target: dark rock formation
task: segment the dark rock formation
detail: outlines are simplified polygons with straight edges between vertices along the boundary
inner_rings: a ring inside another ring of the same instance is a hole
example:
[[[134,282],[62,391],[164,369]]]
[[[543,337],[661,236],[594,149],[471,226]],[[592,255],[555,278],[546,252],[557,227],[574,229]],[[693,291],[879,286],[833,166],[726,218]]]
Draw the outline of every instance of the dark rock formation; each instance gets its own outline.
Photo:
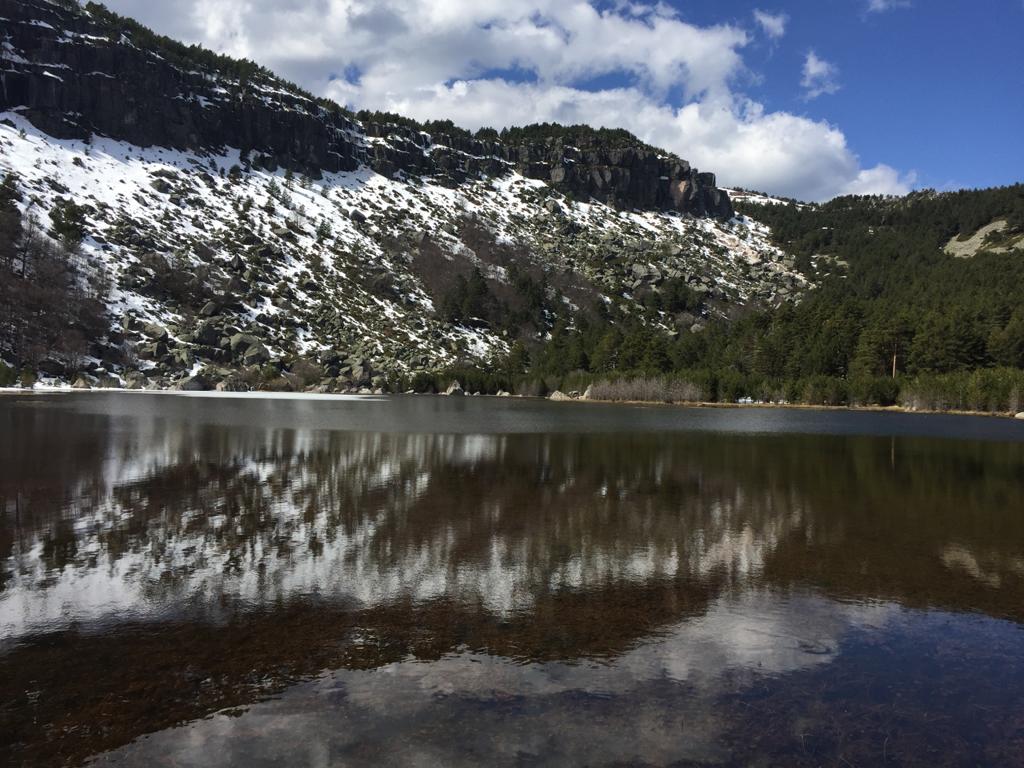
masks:
[[[45,0],[0,0],[5,36],[0,52],[0,110],[17,109],[40,129],[58,138],[85,138],[94,132],[142,146],[158,146],[186,150],[237,148],[254,163],[271,170],[284,167],[316,177],[322,172],[352,171],[364,164],[389,177],[402,174],[442,176],[456,184],[469,178],[500,175],[514,169],[528,177],[543,180],[561,192],[626,208],[671,209],[699,216],[732,217],[733,209],[727,194],[716,187],[714,174],[699,173],[683,160],[642,146],[576,149],[557,140],[517,145],[442,134],[432,136],[410,126],[358,121],[336,105],[318,100],[252,66],[216,67],[216,57],[201,55],[135,28],[123,28],[113,16],[81,10],[76,3]]]
[[[161,146],[183,150],[229,146],[268,154],[281,166],[309,172],[355,170],[364,159],[359,125],[339,110],[332,111],[268,78],[244,82],[197,69],[188,71],[169,62],[157,52],[134,44],[129,35],[74,7],[62,7],[43,0],[0,0],[7,44],[0,53],[4,64],[0,82],[0,109],[17,108],[40,129],[58,138],[83,138],[95,132],[141,146]]]

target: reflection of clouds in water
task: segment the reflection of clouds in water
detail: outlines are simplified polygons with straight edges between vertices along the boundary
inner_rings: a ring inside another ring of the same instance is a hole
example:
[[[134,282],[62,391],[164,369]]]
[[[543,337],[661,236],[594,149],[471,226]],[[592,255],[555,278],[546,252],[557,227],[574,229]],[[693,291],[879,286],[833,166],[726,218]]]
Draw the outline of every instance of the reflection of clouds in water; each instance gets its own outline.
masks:
[[[161,419],[143,420],[128,445],[113,445],[101,461],[103,482],[96,484],[90,479],[74,489],[71,522],[74,558],[57,570],[47,556],[49,529],[40,529],[26,545],[16,544],[7,565],[11,575],[0,595],[0,634],[10,637],[27,631],[60,627],[72,621],[158,617],[184,599],[230,597],[255,604],[323,590],[366,605],[398,597],[410,583],[417,600],[445,594],[444,575],[429,550],[412,554],[398,568],[376,566],[370,545],[386,515],[382,509],[367,509],[365,518],[324,547],[319,558],[307,556],[311,538],[332,526],[328,506],[310,518],[300,496],[312,490],[329,493],[332,485],[346,484],[366,495],[389,489],[399,492],[403,506],[411,506],[430,488],[430,471],[403,472],[403,463],[429,456],[432,465],[467,466],[499,459],[505,437],[412,435],[396,438],[372,433],[341,441],[341,451],[324,442],[329,435],[294,430],[231,434],[229,442],[213,440],[200,429],[168,429]],[[263,495],[287,478],[286,488],[267,502],[277,549],[256,538],[240,563],[236,549],[223,545],[230,521],[225,514],[209,514],[223,501],[215,496],[222,488],[186,488],[186,479],[175,479],[182,487],[168,489],[175,503],[187,505],[176,521],[153,516],[146,497],[131,485],[218,460],[231,469],[231,480],[244,479],[245,489]],[[144,535],[135,534],[129,549],[110,553],[108,537],[130,527],[136,515],[146,524]]]
[[[439,765],[514,764],[528,758],[547,764],[599,764],[643,758],[647,763],[662,764],[681,760],[720,761],[728,758],[721,736],[730,723],[715,702],[717,697],[755,684],[759,676],[777,676],[829,663],[839,651],[843,635],[852,627],[886,625],[900,610],[892,605],[845,605],[814,596],[759,591],[715,600],[703,617],[685,622],[608,662],[518,664],[507,659],[474,654],[453,654],[431,662],[405,661],[370,671],[337,671],[313,683],[297,686],[277,701],[256,705],[239,718],[220,716],[148,738],[106,757],[111,762],[160,754],[183,764],[225,765],[250,763],[254,754],[269,762],[289,761],[306,765],[353,764]]]
[[[952,571],[965,573],[976,581],[989,587],[997,589],[1003,585],[1003,574],[1024,577],[1024,558],[1020,557],[1007,556],[1003,553],[992,551],[976,553],[963,544],[950,544],[943,548],[940,558],[944,566]]]
[[[224,596],[256,606],[312,593],[345,603],[371,608],[406,598],[418,603],[445,597],[482,605],[494,614],[505,615],[532,608],[539,573],[550,569],[531,556],[524,543],[494,537],[484,558],[460,564],[453,554],[456,547],[450,529],[443,529],[433,538],[391,560],[381,560],[374,544],[387,515],[380,513],[374,519],[324,545],[317,557],[279,553],[255,542],[245,562],[233,565],[234,551],[206,550],[207,535],[181,537],[155,559],[150,551],[126,553],[102,567],[68,565],[56,575],[49,572],[40,542],[20,560],[20,566],[0,598],[0,632],[6,636],[101,619],[158,618],[185,601],[201,600],[213,608]],[[640,583],[682,575],[699,578],[723,567],[737,576],[758,573],[770,542],[753,543],[748,530],[738,535],[724,530],[706,553],[695,553],[682,561],[674,545],[665,549],[641,540],[634,549],[594,545],[551,570],[545,588],[582,590],[611,583]],[[313,531],[324,529],[321,520],[296,526],[289,540],[294,548],[305,549]],[[177,572],[172,586],[160,585],[164,574]],[[83,551],[103,557],[94,541]],[[211,526],[215,531],[224,521],[211,517]]]
[[[510,436],[339,434],[276,430],[224,434],[196,429],[166,430],[157,418],[127,446],[111,449],[103,463],[122,475],[76,505],[69,556],[55,568],[45,528],[15,545],[4,592],[0,593],[0,632],[10,637],[78,622],[162,618],[183,610],[214,615],[235,604],[267,605],[311,594],[344,604],[372,607],[407,599],[420,603],[440,597],[481,606],[499,616],[532,609],[539,592],[598,588],[610,584],[641,584],[680,577],[703,579],[720,573],[738,581],[759,573],[778,541],[800,521],[803,511],[796,500],[777,509],[771,497],[745,493],[730,476],[721,490],[704,489],[685,506],[652,497],[646,489],[688,469],[653,452],[648,460],[590,468],[579,444],[538,437],[519,442],[509,470]],[[525,469],[542,474],[542,481],[516,475]],[[619,491],[611,499],[601,497],[610,484]],[[460,497],[466,490],[475,494],[468,503]]]

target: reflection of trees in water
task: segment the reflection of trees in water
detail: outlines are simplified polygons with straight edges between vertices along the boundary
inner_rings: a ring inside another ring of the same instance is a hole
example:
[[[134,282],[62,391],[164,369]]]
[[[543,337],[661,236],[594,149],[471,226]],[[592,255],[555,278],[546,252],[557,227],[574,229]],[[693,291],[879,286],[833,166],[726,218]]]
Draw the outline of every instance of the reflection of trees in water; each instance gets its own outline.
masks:
[[[66,419],[47,409],[44,402],[31,407],[0,408],[0,433],[6,437],[0,443],[0,564],[0,589],[4,586],[11,557],[16,545],[23,550],[26,538],[49,537],[48,556],[57,567],[74,557],[76,542],[71,526],[62,522],[62,510],[75,505],[80,498],[95,498],[107,493],[102,460],[110,440],[108,420],[99,416],[83,417],[74,430],[65,432]]]
[[[13,563],[13,589],[25,602],[39,601],[38,593],[70,581],[91,585],[77,604],[84,620],[114,608],[129,611],[201,603],[216,610],[224,598],[254,604],[308,594],[362,605],[444,598],[476,601],[499,613],[530,608],[541,594],[561,589],[601,589],[615,583],[677,578],[744,578],[759,571],[769,550],[801,518],[800,489],[770,475],[750,485],[727,463],[709,464],[708,439],[655,436],[467,436],[273,432],[236,434],[209,427],[182,431],[152,455],[113,451],[131,472],[74,496],[63,515],[50,515],[38,526],[20,528]]]
[[[850,437],[681,434],[587,435],[398,435],[169,425],[158,420],[126,430],[104,430],[91,423],[58,441],[30,434],[28,446],[58,443],[56,464],[30,452],[13,471],[0,474],[5,500],[15,484],[31,479],[27,503],[13,526],[9,500],[4,525],[8,599],[31,604],[40,622],[56,620],[65,610],[55,598],[47,611],[42,594],[89,586],[77,619],[101,618],[108,611],[219,611],[315,594],[318,599],[359,606],[443,598],[479,603],[498,614],[533,608],[541,595],[558,590],[600,590],[616,583],[684,578],[743,583],[753,580],[806,583],[844,593],[950,604],[944,591],[951,581],[970,592],[1021,586],[1021,554],[1011,542],[1024,540],[1024,522],[1010,510],[1024,508],[1020,446]],[[87,451],[81,433],[104,436],[100,450]],[[963,576],[984,573],[965,588]]]
[[[763,575],[768,582],[779,584],[807,584],[845,598],[893,599],[907,606],[932,606],[958,610],[976,610],[1019,621],[1024,619],[1024,489],[1024,445],[957,441],[899,440],[863,438],[842,446],[833,438],[833,451],[824,455],[829,470],[805,478],[806,528],[795,532],[778,546]]]

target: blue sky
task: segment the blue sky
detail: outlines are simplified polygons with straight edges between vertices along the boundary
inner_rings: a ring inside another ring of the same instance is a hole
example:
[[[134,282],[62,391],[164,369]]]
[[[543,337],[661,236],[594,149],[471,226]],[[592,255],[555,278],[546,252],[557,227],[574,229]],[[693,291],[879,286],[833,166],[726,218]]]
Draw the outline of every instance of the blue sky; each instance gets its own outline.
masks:
[[[882,12],[867,12],[864,5],[837,0],[777,3],[730,3],[727,19],[743,20],[758,7],[787,14],[786,36],[774,46],[761,44],[747,50],[747,63],[762,79],[745,87],[770,109],[788,110],[838,124],[866,166],[881,162],[917,173],[917,186],[940,188],[983,187],[1024,181],[1024,4],[1018,0],[918,0],[911,4],[898,4]],[[807,101],[798,87],[798,75],[808,49],[838,67],[838,92]],[[720,6],[677,1],[672,3],[686,19],[704,25],[723,21]]]
[[[420,118],[449,118],[469,128],[511,125],[543,120],[623,127],[719,175],[721,183],[820,201],[844,193],[902,193],[921,186],[945,189],[1024,182],[1024,0],[803,0],[711,2],[618,0],[179,0],[160,4],[145,0],[109,0],[107,5],[174,37],[256,60],[312,90],[351,106],[390,110]]]

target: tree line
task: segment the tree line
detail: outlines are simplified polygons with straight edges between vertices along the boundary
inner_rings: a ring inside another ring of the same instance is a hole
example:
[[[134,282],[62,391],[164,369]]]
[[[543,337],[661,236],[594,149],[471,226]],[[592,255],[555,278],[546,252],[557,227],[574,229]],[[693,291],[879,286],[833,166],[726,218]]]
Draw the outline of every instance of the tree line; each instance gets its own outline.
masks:
[[[911,404],[975,410],[1012,410],[1020,405],[1024,382],[1024,252],[998,253],[984,249],[973,258],[957,259],[942,252],[950,238],[967,237],[991,221],[1006,220],[1007,226],[992,246],[1024,236],[1024,184],[1002,188],[951,193],[918,192],[902,198],[872,196],[842,197],[822,205],[750,205],[745,211],[771,226],[775,243],[794,255],[819,285],[799,302],[747,313],[741,318],[708,320],[700,331],[665,332],[670,314],[683,308],[698,311],[691,296],[678,286],[663,283],[652,295],[644,316],[630,315],[601,304],[553,327],[545,341],[515,352],[516,364],[492,366],[486,386],[539,392],[580,387],[599,381],[684,381],[705,400],[734,401],[742,398],[828,404]]]

